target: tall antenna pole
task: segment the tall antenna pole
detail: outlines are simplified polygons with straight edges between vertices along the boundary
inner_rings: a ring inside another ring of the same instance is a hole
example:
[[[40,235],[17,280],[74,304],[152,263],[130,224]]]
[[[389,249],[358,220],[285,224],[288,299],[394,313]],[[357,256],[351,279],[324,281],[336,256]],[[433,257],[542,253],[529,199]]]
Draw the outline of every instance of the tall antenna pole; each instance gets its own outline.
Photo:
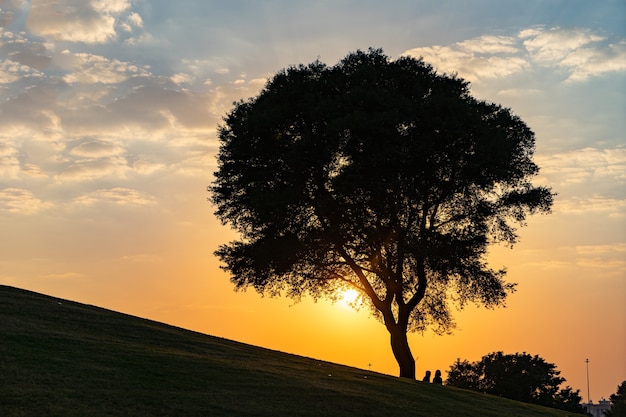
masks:
[[[584,361],[586,362],[586,366],[587,384],[587,389],[588,399],[588,403],[591,404],[592,402],[590,398],[590,394],[589,375],[589,360],[588,358]]]

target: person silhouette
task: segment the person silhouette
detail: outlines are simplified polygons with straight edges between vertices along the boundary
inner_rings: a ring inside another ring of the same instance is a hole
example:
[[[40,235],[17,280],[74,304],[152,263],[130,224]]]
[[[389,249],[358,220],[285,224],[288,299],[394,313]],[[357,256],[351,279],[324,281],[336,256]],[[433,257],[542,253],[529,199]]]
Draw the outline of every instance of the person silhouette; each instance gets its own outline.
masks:
[[[441,385],[442,383],[441,371],[440,370],[436,370],[435,373],[433,380],[433,383]]]
[[[430,383],[431,373],[431,371],[427,370],[424,377],[423,377],[422,381],[425,382]]]

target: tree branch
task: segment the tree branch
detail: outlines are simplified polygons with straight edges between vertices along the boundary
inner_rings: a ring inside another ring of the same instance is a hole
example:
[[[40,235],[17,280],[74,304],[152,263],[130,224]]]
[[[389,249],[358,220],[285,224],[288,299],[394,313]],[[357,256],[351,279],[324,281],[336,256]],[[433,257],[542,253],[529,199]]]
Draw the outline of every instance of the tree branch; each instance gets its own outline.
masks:
[[[363,290],[370,298],[375,307],[382,312],[384,312],[385,308],[384,302],[378,298],[376,292],[367,278],[363,272],[362,268],[351,258],[345,250],[341,244],[335,244],[334,247],[338,254],[344,258],[347,265],[351,268],[358,278],[360,283],[363,287]]]

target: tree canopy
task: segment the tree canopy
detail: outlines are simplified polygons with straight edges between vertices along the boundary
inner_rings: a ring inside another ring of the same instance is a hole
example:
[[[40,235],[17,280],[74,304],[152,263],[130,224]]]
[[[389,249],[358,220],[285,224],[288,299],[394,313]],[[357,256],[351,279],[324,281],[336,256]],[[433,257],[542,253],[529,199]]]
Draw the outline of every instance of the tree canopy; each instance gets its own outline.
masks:
[[[605,414],[606,417],[626,417],[626,379],[617,388],[616,393],[610,395],[610,399],[611,403],[611,407]]]
[[[430,328],[443,333],[455,326],[449,308],[472,302],[489,307],[501,305],[515,285],[504,281],[505,270],[489,268],[485,259],[488,246],[494,243],[515,244],[517,237],[516,229],[531,213],[551,211],[552,193],[548,188],[535,186],[530,182],[539,169],[532,159],[536,140],[530,128],[507,108],[471,97],[468,83],[453,75],[439,74],[422,60],[403,56],[393,61],[380,50],[352,52],[333,67],[319,61],[279,70],[256,97],[236,102],[219,129],[220,146],[214,184],[209,187],[218,218],[238,231],[242,239],[221,246],[216,252],[238,289],[251,288],[268,295],[335,297],[340,289],[354,288],[390,332],[392,350],[399,364],[401,376],[415,378],[415,364],[405,333]]]
[[[449,369],[446,385],[492,394],[519,401],[543,405],[580,413],[585,412],[580,403],[582,399],[578,390],[574,391],[571,387],[559,388],[566,380],[559,376],[561,372],[556,369],[556,365],[546,362],[543,358],[525,353],[505,354],[501,352],[496,352],[485,355],[479,362],[472,362],[457,360]]]

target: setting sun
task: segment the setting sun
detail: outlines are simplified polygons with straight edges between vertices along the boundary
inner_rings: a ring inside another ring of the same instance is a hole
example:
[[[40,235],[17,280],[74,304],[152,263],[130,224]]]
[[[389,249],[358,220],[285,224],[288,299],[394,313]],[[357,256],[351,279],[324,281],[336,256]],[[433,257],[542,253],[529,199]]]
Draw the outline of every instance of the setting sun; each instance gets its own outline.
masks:
[[[339,303],[342,307],[349,308],[354,307],[357,303],[360,304],[359,294],[357,290],[351,289],[346,289],[341,295],[339,299]]]

